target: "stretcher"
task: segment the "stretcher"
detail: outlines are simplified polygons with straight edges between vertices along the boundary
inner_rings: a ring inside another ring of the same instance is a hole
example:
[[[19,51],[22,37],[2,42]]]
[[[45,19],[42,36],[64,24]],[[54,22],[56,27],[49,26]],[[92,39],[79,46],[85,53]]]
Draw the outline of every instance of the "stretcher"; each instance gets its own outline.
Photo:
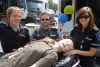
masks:
[[[74,55],[71,55],[69,56],[66,57],[66,56],[61,57],[60,61],[59,59],[55,67],[82,67],[79,65],[80,61],[77,57],[77,60]]]

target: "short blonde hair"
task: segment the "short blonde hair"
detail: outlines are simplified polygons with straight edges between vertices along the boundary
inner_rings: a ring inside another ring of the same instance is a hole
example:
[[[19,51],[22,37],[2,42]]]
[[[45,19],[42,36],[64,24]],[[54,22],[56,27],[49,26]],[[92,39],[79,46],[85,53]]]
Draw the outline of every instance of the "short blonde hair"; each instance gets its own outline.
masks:
[[[41,16],[44,15],[48,15],[50,19],[50,17],[51,15],[46,11],[45,11],[40,14],[40,18],[41,20]]]
[[[10,16],[13,12],[14,11],[22,13],[21,12],[21,11],[19,7],[13,6],[11,8],[10,6],[7,10],[6,15],[7,13],[7,18],[11,17]]]

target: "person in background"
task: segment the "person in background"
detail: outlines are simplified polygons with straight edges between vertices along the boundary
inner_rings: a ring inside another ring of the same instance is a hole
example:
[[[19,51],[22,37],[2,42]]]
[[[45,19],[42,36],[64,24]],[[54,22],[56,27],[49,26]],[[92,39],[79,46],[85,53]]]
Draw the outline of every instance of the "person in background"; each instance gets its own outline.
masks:
[[[5,66],[10,67],[52,67],[56,64],[58,56],[57,57],[57,53],[61,52],[65,52],[69,50],[73,49],[73,41],[70,39],[63,39],[59,41],[58,42],[53,40],[54,39],[47,38],[45,38],[40,40],[34,41],[33,41],[23,47],[20,48],[16,51],[5,55],[0,58],[0,67],[7,67]]]
[[[0,37],[1,43],[4,53],[8,53],[13,51],[14,49],[18,49],[18,48],[23,46],[27,43],[29,43],[30,39],[29,33],[28,29],[23,26],[20,24],[21,18],[21,11],[18,7],[14,6],[13,7],[9,7],[7,10],[7,22],[4,22],[0,23]]]
[[[80,59],[80,63],[81,67],[95,67],[95,59],[94,55],[95,55],[97,50],[96,46],[93,45],[96,44],[97,40],[96,35],[95,36],[96,32],[94,28],[95,24],[94,25],[95,20],[94,22],[94,16],[91,10],[92,9],[88,7],[84,7],[80,9],[77,14],[76,21],[77,25],[75,25],[74,29],[71,31],[70,36],[73,38],[74,42],[74,50],[72,50],[65,54],[67,55],[67,54],[71,55],[72,54],[76,54],[76,56]]]
[[[38,30],[34,30],[36,31],[32,34],[31,39],[33,40],[37,40],[47,37],[54,39],[60,38],[59,37],[57,31],[57,29],[51,27],[52,22],[50,21],[50,17],[51,17],[49,13],[45,11],[41,13],[40,16],[40,23],[41,21],[40,29]]]

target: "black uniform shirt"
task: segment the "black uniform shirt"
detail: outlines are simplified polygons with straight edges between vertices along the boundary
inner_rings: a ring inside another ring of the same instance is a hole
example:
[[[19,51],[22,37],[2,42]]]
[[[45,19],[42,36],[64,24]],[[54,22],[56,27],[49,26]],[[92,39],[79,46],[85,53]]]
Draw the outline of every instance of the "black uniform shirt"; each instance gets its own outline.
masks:
[[[82,32],[76,27],[74,27],[74,28],[71,32],[70,36],[73,37],[74,42],[74,46],[76,50],[77,49],[85,51],[89,51],[91,47],[95,47],[94,48],[96,47],[92,44],[96,44],[97,40],[96,35],[96,31],[94,29],[88,32]],[[85,64],[89,66],[87,67],[92,67],[90,66],[89,65],[89,64],[92,65],[90,64],[94,61],[92,61],[94,57],[93,55],[92,57],[86,56],[82,56],[78,55],[78,56],[80,60],[81,63],[82,61],[82,64]]]
[[[36,39],[37,40],[42,39],[46,37],[51,37],[49,38],[55,39],[59,38],[58,34],[57,29],[53,28],[48,29],[44,29],[40,28],[39,31],[35,31],[32,35],[32,37],[31,35],[32,39]]]
[[[30,41],[29,33],[27,29],[23,27],[19,27],[21,28],[17,31],[19,32],[15,32],[9,25],[2,23],[0,23],[0,37],[1,43],[3,50],[5,53],[12,52],[14,48],[15,49],[16,49],[23,46]]]
[[[74,38],[75,46],[76,49],[79,49],[87,51],[90,50],[91,47],[96,47],[92,44],[96,44],[97,40],[96,33],[94,29],[88,32],[83,32],[79,31],[77,27],[76,27],[71,31],[71,35],[70,33],[71,37],[73,37]]]

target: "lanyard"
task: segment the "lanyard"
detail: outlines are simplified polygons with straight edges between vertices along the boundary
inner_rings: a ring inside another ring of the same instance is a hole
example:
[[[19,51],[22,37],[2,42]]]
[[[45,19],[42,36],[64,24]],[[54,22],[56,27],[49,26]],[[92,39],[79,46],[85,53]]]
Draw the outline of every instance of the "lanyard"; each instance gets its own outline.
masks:
[[[50,37],[51,38],[51,36],[48,36],[50,35],[46,32],[44,33],[43,31],[43,36],[46,37]]]
[[[44,37],[48,37],[51,38],[50,33],[51,35],[51,29],[43,31],[43,33],[42,33]]]
[[[84,43],[83,39],[81,42],[80,49],[83,49],[83,41]]]

